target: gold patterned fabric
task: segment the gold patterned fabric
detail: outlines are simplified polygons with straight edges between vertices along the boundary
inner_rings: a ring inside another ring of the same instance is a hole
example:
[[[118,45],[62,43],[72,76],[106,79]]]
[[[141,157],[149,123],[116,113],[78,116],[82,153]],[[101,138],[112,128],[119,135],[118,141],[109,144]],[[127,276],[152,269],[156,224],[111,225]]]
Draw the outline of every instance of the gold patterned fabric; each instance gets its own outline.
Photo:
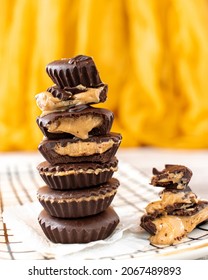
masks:
[[[1,69],[0,80],[0,151],[36,149],[42,136],[35,122],[36,117],[40,114],[34,98],[36,94],[47,89],[52,83],[45,71],[45,66],[51,61],[65,57],[72,57],[79,54],[85,54],[93,57],[103,81],[109,85],[108,99],[105,105],[98,104],[111,110],[116,114],[112,131],[121,132],[123,136],[122,145],[127,147],[145,145],[160,147],[187,148],[208,148],[208,16],[208,0],[144,0],[30,0],[1,1],[0,34],[0,65]]]

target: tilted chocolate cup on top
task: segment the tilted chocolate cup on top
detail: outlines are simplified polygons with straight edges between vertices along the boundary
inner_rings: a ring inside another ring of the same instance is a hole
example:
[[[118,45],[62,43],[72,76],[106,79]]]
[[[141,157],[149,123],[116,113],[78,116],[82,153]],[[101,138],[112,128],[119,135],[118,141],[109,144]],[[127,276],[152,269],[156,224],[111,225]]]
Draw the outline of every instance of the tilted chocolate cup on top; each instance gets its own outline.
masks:
[[[53,112],[44,116],[39,116],[37,119],[37,123],[43,134],[49,139],[71,138],[76,137],[82,139],[86,139],[91,136],[100,135],[104,135],[109,133],[113,122],[114,116],[113,112],[109,110],[101,108],[95,108],[91,106],[87,105],[81,105],[62,111]]]
[[[56,60],[48,64],[46,68],[46,72],[56,85],[62,88],[69,87],[75,87],[81,85],[88,87],[99,87],[102,83],[98,72],[92,57],[82,55],[78,55],[73,58],[65,58],[58,60]]]

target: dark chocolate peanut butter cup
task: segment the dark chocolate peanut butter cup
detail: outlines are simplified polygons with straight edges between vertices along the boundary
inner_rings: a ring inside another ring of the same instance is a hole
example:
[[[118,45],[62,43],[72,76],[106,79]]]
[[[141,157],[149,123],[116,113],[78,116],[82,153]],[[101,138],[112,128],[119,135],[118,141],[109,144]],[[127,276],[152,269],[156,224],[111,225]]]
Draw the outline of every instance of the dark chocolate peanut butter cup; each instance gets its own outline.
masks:
[[[110,161],[115,155],[118,149],[121,142],[121,135],[118,133],[114,133],[112,132],[104,136],[94,136],[87,139],[82,140],[77,138],[66,138],[62,139],[50,140],[45,139],[40,143],[38,148],[40,152],[47,161],[52,165],[69,163],[88,162],[98,162],[102,163]]]
[[[112,234],[119,222],[119,218],[118,216],[112,207],[108,207],[105,211],[95,215],[81,218],[73,219],[66,219],[53,217],[44,210],[43,209],[39,215],[38,220],[41,227],[47,238],[54,243],[70,244],[71,243],[88,243],[92,241],[102,240],[107,238]]]
[[[49,114],[42,116],[37,117],[37,123],[42,132],[48,139],[71,138],[76,137],[81,139],[85,139],[91,136],[100,135],[104,135],[109,133],[113,122],[114,116],[112,111],[106,109],[100,108],[95,108],[89,105],[80,105],[61,111],[53,112]]]
[[[87,87],[99,87],[102,83],[100,77],[92,57],[81,55],[79,55],[73,58],[65,58],[51,62],[46,67],[46,71],[49,76],[55,84],[62,88],[67,87],[74,87],[80,84]]]
[[[64,190],[85,188],[90,186],[94,186],[108,181],[113,175],[116,170],[117,172],[118,161],[114,156],[111,160],[104,163],[89,162],[71,163],[67,164],[51,165],[47,161],[40,163],[37,167],[40,175],[44,181],[51,189]]]
[[[111,178],[108,182],[92,187],[83,189],[63,191],[53,190],[46,186],[39,188],[37,193],[37,197],[39,201],[46,211],[52,216],[60,218],[78,218],[97,214],[103,211],[109,207],[116,193],[119,186],[119,182],[116,178]]]

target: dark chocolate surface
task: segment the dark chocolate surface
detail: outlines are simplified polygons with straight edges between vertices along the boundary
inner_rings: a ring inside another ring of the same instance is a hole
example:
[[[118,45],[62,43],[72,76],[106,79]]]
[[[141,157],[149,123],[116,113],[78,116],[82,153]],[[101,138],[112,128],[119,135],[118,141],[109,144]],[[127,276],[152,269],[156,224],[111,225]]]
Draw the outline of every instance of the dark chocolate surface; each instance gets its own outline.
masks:
[[[60,190],[79,189],[90,187],[101,184],[108,181],[113,175],[117,169],[118,161],[114,156],[110,161],[103,163],[87,162],[64,164],[56,165],[52,166],[46,161],[41,163],[37,166],[38,172],[39,170],[40,175],[46,184],[52,189]],[[62,172],[62,175],[57,174],[56,172]],[[74,171],[71,173],[67,173],[67,171]],[[91,172],[87,172],[90,168]]]
[[[140,226],[152,235],[154,235],[155,234],[157,229],[154,223],[151,222],[153,221],[155,217],[153,217],[150,215],[145,214],[141,217]]]
[[[115,229],[119,222],[119,218],[117,214],[112,207],[108,207],[106,210],[98,214],[81,218],[73,219],[66,219],[53,217],[44,210],[41,211],[38,218],[39,223],[43,231],[48,239],[55,243],[87,243],[92,241],[101,240],[107,238]]]
[[[37,195],[39,199],[50,200],[60,201],[61,200],[81,199],[95,197],[93,198],[98,197],[102,195],[105,195],[113,190],[117,189],[119,186],[119,181],[115,178],[111,178],[109,181],[104,183],[97,186],[92,187],[83,189],[66,191],[57,190],[53,190],[47,186],[42,187],[38,189]]]
[[[58,98],[61,100],[65,101],[70,100],[73,94],[72,88],[70,91],[68,88],[66,88],[62,89],[55,85],[55,86],[50,87],[46,90],[51,93],[53,97]],[[83,92],[86,90],[78,90],[77,88],[78,92]]]
[[[114,157],[109,161],[104,163],[90,162],[82,162],[66,164],[52,165],[49,162],[45,161],[40,163],[37,167],[38,171],[43,173],[48,172],[54,173],[55,172],[59,172],[63,171],[63,172],[71,170],[74,170],[75,172],[81,169],[85,172],[89,169],[96,170],[96,169],[100,169],[102,170],[107,168],[108,169],[111,167],[117,167],[118,163],[118,161],[116,157]]]
[[[40,117],[42,116],[37,117],[37,123],[42,132],[46,137],[50,139],[68,138],[72,138],[75,136],[71,134],[64,132],[57,133],[57,132],[53,133],[49,132],[47,126],[54,122],[59,122],[61,119],[66,118],[75,119],[80,117],[81,116],[101,117],[103,121],[101,125],[92,129],[89,133],[89,135],[104,135],[109,133],[113,122],[114,116],[113,112],[109,110],[101,108],[95,108],[89,105],[80,105],[68,109],[64,111],[53,112],[44,116]],[[83,122],[83,126],[85,125]]]
[[[100,77],[95,64],[92,57],[81,55],[79,55],[73,58],[66,58],[54,61],[48,64],[46,68],[46,72],[55,84],[62,88],[67,87],[74,87],[81,84],[87,87],[97,87],[102,84]]]
[[[46,211],[51,215],[55,217],[64,218],[78,218],[96,214],[101,212],[105,210],[109,207],[116,193],[119,186],[119,180],[113,178],[106,182],[97,186],[91,187],[83,189],[73,190],[68,191],[64,190],[53,190],[47,186],[41,187],[37,193],[37,197],[39,201]]]

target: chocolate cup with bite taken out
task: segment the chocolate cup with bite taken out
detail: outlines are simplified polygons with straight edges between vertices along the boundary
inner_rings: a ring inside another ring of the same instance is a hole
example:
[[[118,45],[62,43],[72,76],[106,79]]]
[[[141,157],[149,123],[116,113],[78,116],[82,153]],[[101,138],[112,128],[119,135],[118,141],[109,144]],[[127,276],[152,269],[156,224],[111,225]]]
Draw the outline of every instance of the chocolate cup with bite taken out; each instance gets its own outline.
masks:
[[[49,139],[70,138],[76,137],[82,139],[86,139],[92,136],[97,136],[104,135],[109,133],[113,122],[114,116],[113,112],[109,110],[101,108],[95,108],[89,105],[79,105],[62,111],[58,111],[50,113],[49,114],[37,117],[37,123],[44,136]]]
[[[66,138],[62,139],[52,140],[45,139],[40,143],[38,148],[43,157],[52,165],[71,163],[91,162],[95,162],[104,163],[110,161],[115,155],[120,145],[122,138],[120,134],[112,132],[104,136],[96,136],[83,140],[76,138]]]

